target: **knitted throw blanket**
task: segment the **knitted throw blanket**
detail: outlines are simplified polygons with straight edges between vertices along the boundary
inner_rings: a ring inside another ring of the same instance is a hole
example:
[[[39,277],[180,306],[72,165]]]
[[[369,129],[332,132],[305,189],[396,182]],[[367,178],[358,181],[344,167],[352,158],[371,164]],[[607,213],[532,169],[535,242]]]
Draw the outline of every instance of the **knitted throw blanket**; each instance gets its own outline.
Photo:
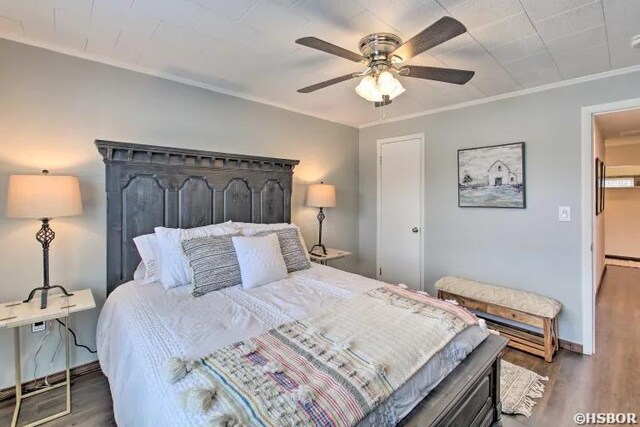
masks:
[[[477,319],[463,308],[399,286],[385,286],[338,304],[328,311],[304,320],[286,323],[266,333],[221,349],[197,362],[193,370],[205,383],[212,399],[217,399],[224,410],[213,415],[214,424],[226,426],[302,426],[353,426],[402,385],[451,340],[470,325],[477,324]]]

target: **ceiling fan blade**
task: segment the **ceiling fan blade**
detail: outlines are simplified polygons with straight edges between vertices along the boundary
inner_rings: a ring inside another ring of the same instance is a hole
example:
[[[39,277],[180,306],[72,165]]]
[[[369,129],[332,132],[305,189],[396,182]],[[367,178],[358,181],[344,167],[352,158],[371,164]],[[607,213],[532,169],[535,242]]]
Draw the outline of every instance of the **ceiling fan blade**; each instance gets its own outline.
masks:
[[[436,46],[460,35],[467,31],[466,27],[459,21],[451,17],[445,16],[430,26],[407,41],[391,54],[399,57],[405,61]]]
[[[360,73],[352,73],[338,77],[318,83],[298,90],[297,92],[302,93],[309,93],[341,82],[349,80],[356,77],[360,76]]]
[[[400,69],[402,75],[408,77],[432,80],[455,84],[464,85],[474,76],[475,72],[466,70],[442,68],[422,66],[407,65]]]
[[[363,56],[348,50],[332,44],[322,40],[315,37],[305,37],[296,40],[296,43],[305,46],[315,49],[350,60],[356,62],[361,62],[365,60]]]

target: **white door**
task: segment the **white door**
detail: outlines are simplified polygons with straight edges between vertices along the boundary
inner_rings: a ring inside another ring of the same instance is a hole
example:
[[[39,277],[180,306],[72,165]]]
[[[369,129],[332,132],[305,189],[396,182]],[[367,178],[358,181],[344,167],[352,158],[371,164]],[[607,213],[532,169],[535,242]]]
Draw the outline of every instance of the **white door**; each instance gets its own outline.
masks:
[[[414,289],[422,289],[422,239],[423,199],[422,170],[423,160],[423,136],[412,136],[378,141],[379,164],[378,185],[378,242],[377,247],[378,279],[390,283],[403,283]]]

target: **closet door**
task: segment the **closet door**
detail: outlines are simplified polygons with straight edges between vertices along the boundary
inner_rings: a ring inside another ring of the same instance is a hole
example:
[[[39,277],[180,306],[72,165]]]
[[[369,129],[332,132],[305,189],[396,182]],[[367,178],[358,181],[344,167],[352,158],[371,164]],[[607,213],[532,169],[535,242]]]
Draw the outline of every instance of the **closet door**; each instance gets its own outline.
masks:
[[[422,271],[423,259],[423,232],[422,228],[423,208],[423,138],[414,136],[379,141],[378,188],[378,243],[377,247],[378,279],[391,283],[403,283],[414,289],[422,289],[423,275]]]

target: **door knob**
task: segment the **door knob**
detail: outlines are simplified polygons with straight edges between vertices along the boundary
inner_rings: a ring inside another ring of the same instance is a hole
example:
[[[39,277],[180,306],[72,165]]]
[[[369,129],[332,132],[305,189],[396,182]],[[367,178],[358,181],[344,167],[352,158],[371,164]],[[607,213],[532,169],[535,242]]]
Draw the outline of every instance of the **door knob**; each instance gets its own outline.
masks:
[[[414,233],[418,233],[419,230],[418,227],[413,227],[411,231]]]

